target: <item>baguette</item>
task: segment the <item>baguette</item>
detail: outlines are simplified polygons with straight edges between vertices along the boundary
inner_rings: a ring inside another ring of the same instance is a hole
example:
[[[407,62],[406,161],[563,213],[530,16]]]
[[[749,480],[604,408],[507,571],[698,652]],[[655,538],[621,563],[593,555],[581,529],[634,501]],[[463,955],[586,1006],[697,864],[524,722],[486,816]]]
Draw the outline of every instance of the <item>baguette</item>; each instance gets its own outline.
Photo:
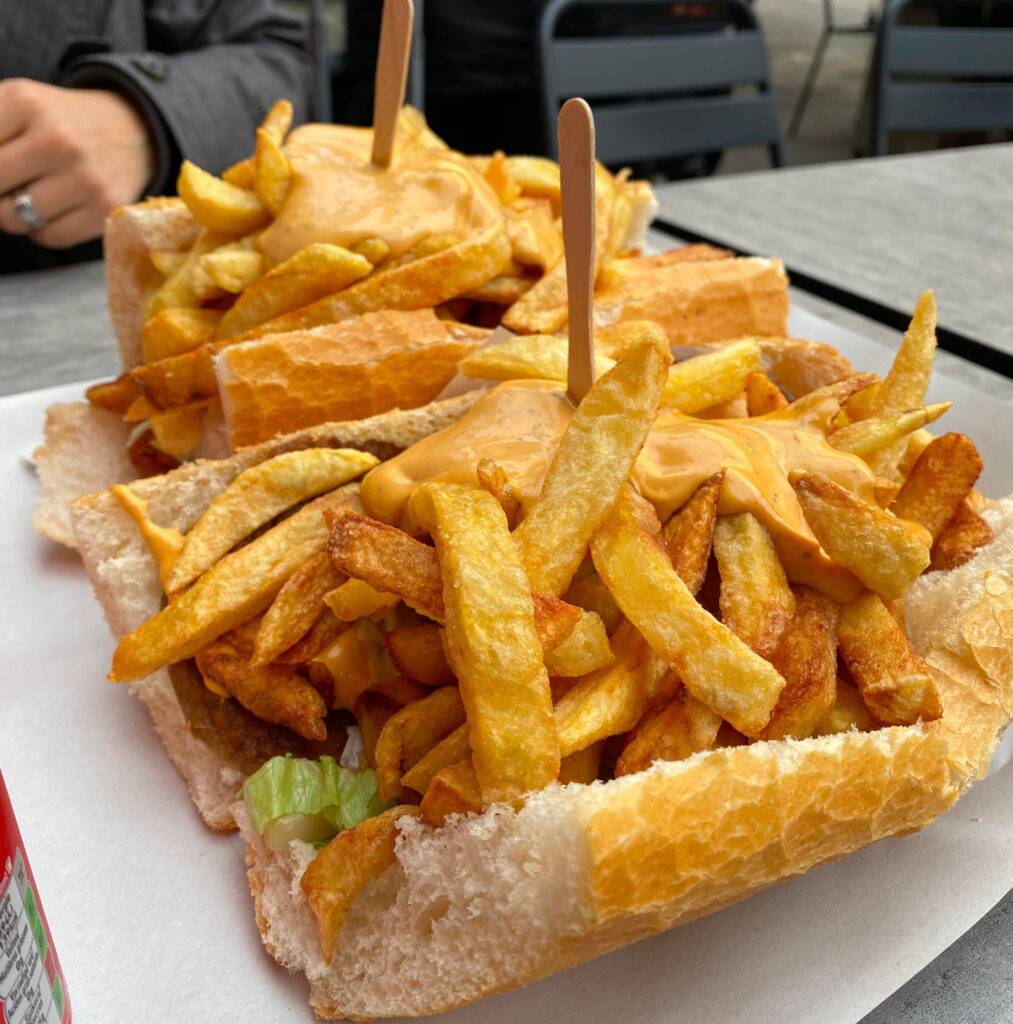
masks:
[[[1013,715],[1013,679],[978,661],[962,636],[969,604],[983,599],[985,573],[1009,566],[1013,557],[1013,501],[1011,496],[984,512],[997,538],[957,572],[928,574],[912,586],[905,608],[943,699],[944,714],[938,722],[802,740],[768,741],[704,752],[605,783],[557,785],[528,797],[521,811],[500,804],[432,830],[413,818],[401,819],[396,864],[361,891],[344,922],[338,956],[325,965],[299,881],[315,850],[296,841],[283,854],[269,850],[252,827],[242,804],[233,809],[246,843],[248,877],[264,946],[279,963],[309,979],[312,1006],[320,1018],[358,1020],[437,1013],[533,980],[716,910],[885,837],[920,830],[949,808],[972,781],[984,775],[998,736]]]

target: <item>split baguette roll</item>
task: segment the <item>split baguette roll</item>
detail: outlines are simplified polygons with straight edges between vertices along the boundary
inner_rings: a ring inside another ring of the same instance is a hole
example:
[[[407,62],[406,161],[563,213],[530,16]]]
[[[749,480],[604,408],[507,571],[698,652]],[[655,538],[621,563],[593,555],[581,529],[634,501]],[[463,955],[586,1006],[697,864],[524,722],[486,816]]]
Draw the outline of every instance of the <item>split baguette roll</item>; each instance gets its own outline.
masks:
[[[981,663],[965,638],[970,608],[986,602],[988,614],[1013,614],[1013,582],[989,597],[986,575],[1013,565],[1013,502],[1012,496],[984,512],[997,538],[958,571],[928,574],[912,586],[905,607],[941,694],[944,716],[937,722],[802,740],[767,741],[704,752],[605,783],[551,787],[528,797],[520,812],[499,804],[475,816],[455,816],[437,831],[412,818],[402,818],[396,864],[361,891],[348,913],[330,966],[322,959],[313,920],[299,882],[315,850],[296,841],[283,854],[268,849],[252,827],[241,803],[234,812],[247,843],[248,876],[264,945],[280,964],[309,978],[312,1007],[320,1018],[353,1020],[433,1014],[536,979],[730,905],[774,884],[885,838],[923,828],[951,806],[974,779],[984,776],[999,734],[1013,715],[1013,679],[1008,669],[1013,634],[1004,635],[1005,672],[986,655]]]
[[[361,421],[325,424],[244,449],[225,460],[194,460],[163,476],[132,482],[131,491],[148,505],[148,515],[158,525],[188,531],[218,494],[244,469],[283,452],[312,447],[360,448],[384,460],[460,418],[479,396],[475,392],[415,410],[391,412]],[[209,730],[222,721],[222,707],[182,707],[182,695],[203,696],[203,685],[187,677],[187,665],[161,670],[131,688],[147,707],[155,727],[205,822],[216,831],[236,828],[229,808],[250,768],[250,737],[237,737],[235,751],[213,741],[206,731],[192,726],[195,711],[204,716]],[[114,638],[132,631],[160,610],[164,598],[157,566],[135,524],[111,492],[105,489],[76,499],[70,508],[75,540]],[[257,721],[244,715],[237,727],[256,727]]]

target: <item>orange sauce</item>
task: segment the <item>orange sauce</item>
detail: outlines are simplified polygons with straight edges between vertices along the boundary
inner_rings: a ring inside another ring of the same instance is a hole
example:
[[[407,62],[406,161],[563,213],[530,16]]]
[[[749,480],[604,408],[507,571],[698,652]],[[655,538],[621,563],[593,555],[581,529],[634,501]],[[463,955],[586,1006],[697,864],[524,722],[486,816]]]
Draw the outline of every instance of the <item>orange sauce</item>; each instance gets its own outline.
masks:
[[[445,147],[435,135],[403,118],[391,167],[379,169],[370,163],[372,130],[331,125],[305,125],[292,132],[284,148],[293,170],[289,191],[276,218],[257,242],[269,265],[275,266],[312,242],[327,242],[349,247],[368,238],[380,238],[390,246],[389,259],[402,255],[430,234],[451,234],[463,238],[500,216],[499,204],[490,186],[463,155]]]

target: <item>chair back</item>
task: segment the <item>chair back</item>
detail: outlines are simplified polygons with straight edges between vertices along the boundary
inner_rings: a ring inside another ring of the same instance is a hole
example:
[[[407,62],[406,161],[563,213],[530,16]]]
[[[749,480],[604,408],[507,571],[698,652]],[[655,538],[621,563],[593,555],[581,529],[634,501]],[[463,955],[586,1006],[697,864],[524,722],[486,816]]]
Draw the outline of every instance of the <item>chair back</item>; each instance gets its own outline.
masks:
[[[889,131],[975,131],[1013,128],[1013,28],[991,27],[930,27],[897,25],[898,19],[916,0],[890,0],[884,13],[879,42],[873,117],[873,154],[882,155],[886,153]],[[980,0],[965,0],[983,11],[987,5]],[[933,79],[962,79],[958,81],[929,81]]]
[[[557,155],[555,123],[561,101],[578,94],[588,100],[594,110],[598,158],[607,164],[681,156],[746,145],[768,145],[774,165],[782,164],[781,137],[763,34],[751,9],[743,0],[723,0],[724,17],[698,31],[637,35],[634,20],[622,35],[569,38],[556,35],[561,17],[574,7],[657,7],[665,9],[700,6],[683,0],[551,0],[541,16],[538,41],[545,137],[550,153]],[[754,86],[752,94],[742,94],[740,86]]]

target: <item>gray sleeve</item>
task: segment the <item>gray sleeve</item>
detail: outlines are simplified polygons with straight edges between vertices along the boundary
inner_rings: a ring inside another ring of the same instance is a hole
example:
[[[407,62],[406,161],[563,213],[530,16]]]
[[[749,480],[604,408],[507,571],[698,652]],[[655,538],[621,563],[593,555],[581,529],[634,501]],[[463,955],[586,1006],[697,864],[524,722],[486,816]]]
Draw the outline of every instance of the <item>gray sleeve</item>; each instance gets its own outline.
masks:
[[[108,88],[123,92],[137,107],[148,122],[156,152],[157,169],[150,191],[170,189],[182,157],[214,173],[252,153],[256,127],[269,107],[281,97],[293,101],[296,122],[306,119],[312,87],[312,65],[306,48],[305,27],[300,17],[283,12],[274,0],[154,0],[146,5],[147,52],[109,53],[84,56],[67,67],[60,84],[73,87]]]

